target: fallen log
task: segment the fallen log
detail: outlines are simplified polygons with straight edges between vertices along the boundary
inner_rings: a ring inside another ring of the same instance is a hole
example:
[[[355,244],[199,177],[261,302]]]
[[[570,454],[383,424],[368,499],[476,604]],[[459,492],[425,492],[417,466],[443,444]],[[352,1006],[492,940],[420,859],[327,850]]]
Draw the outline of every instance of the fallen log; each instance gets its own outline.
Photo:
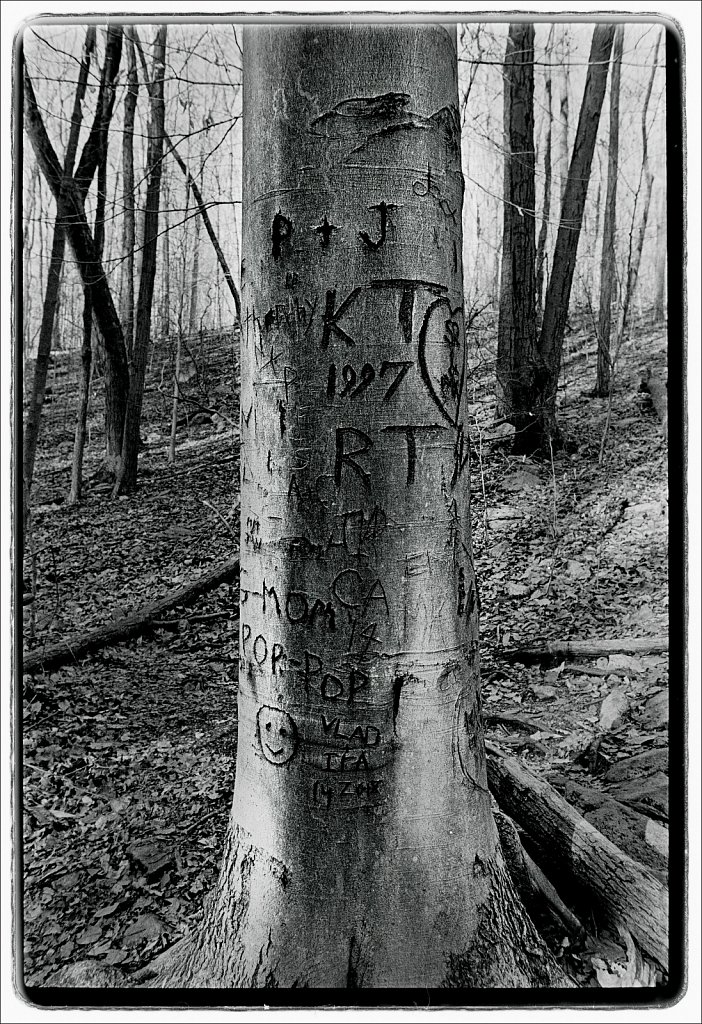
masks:
[[[524,831],[546,849],[554,866],[575,881],[607,917],[625,925],[643,949],[667,969],[668,963],[668,890],[652,872],[629,857],[587,821],[546,782],[536,778],[514,759],[501,757],[490,751],[488,757],[488,782],[500,808],[517,822]]]
[[[509,661],[518,661],[524,664],[537,662],[550,658],[597,658],[614,654],[643,655],[664,653],[669,650],[669,640],[667,636],[631,638],[549,641],[542,644],[520,648],[507,648],[495,651],[494,656],[499,656]]]
[[[163,597],[120,619],[98,627],[90,632],[71,637],[43,649],[38,649],[26,655],[23,659],[22,669],[24,674],[32,674],[41,670],[50,671],[81,658],[102,648],[137,636],[162,617],[164,613],[178,606],[186,606],[198,598],[225,583],[232,582],[238,577],[240,559],[236,558],[218,565],[184,586],[170,591]]]
[[[576,941],[584,936],[585,930],[576,915],[566,906],[549,880],[523,847],[516,826],[510,817],[501,812],[496,812],[494,816],[506,865],[516,889],[528,913],[533,917],[540,908],[540,904],[544,903],[559,920]]]
[[[550,782],[570,804],[576,807],[583,816],[625,853],[654,872],[664,882],[667,875],[668,861],[668,830],[658,822],[615,799],[608,794],[579,784],[559,775],[549,777]]]

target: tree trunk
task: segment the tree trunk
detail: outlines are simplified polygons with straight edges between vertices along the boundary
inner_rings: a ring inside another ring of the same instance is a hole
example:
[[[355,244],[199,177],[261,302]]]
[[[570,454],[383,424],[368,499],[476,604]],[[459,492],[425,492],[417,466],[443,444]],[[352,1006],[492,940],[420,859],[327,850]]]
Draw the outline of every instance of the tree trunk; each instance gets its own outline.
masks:
[[[520,450],[536,419],[533,404],[537,394],[540,377],[539,358],[536,345],[535,266],[535,207],[533,90],[534,26],[520,21],[510,25],[504,65],[505,173],[504,219],[501,294],[498,327],[497,382],[499,413],[516,427],[515,447]]]
[[[105,647],[128,640],[139,635],[171,609],[186,607],[203,595],[212,591],[226,583],[235,583],[239,573],[239,559],[235,558],[218,565],[202,574],[191,582],[168,592],[163,596],[115,621],[111,621],[86,633],[71,636],[47,648],[34,650],[22,659],[22,674],[32,674],[39,671],[50,672],[65,665],[77,663],[81,659]]]
[[[170,237],[169,216],[170,194],[167,178],[163,183],[164,192],[163,207],[163,253],[161,293],[162,297],[161,314],[161,334],[167,341],[170,337],[170,275],[171,271],[170,260]]]
[[[135,241],[135,194],[134,171],[134,132],[135,116],[138,94],[138,79],[134,44],[130,29],[125,29],[125,35],[128,67],[127,84],[124,107],[123,151],[124,207],[123,246],[124,259],[122,289],[121,319],[128,358],[132,357],[134,329],[134,263]]]
[[[174,372],[170,439],[168,458],[169,463],[175,463],[177,426],[178,414],[182,347],[182,332],[178,330],[176,345],[175,374]]]
[[[614,25],[602,23],[594,28],[585,87],[562,207],[561,217],[545,304],[539,349],[544,365],[544,374],[538,411],[538,431],[540,446],[548,448],[547,442],[549,437],[557,441],[559,436],[556,420],[556,399],[562,348],[581,226],[601,110],[605,92],[610,53],[615,29]]]
[[[23,476],[24,480],[23,535],[28,513],[36,452],[42,413],[54,326],[58,304],[61,271],[65,252],[64,197],[67,181],[72,177],[82,119],[82,106],[86,91],[90,61],[95,45],[95,28],[91,26],[86,29],[86,35],[76,89],[70,128],[63,168],[59,168],[55,194],[57,209],[42,317],[30,406],[23,441]]]
[[[667,652],[669,648],[669,640],[667,635],[650,637],[623,637],[616,639],[599,639],[548,641],[538,645],[515,648],[506,648],[499,653],[502,658],[511,661],[520,661],[526,664],[547,659],[579,657],[584,658],[597,658],[618,653],[633,655],[644,655]]]
[[[609,395],[611,366],[610,359],[610,342],[613,282],[616,274],[616,213],[619,129],[619,100],[624,31],[624,25],[618,25],[615,34],[612,61],[612,75],[610,93],[610,116],[607,181],[602,248],[598,335],[598,351],[596,393],[601,396]]]
[[[188,330],[190,338],[190,345],[192,346],[194,339],[198,332],[199,327],[197,313],[198,315],[199,295],[199,256],[200,234],[200,219],[195,217],[194,228],[193,251],[191,271],[190,291],[188,325]]]
[[[544,195],[541,225],[539,235],[536,260],[535,285],[536,301],[538,309],[542,310],[545,273],[546,247],[548,236],[548,227],[551,211],[552,161],[552,146],[553,126],[552,103],[552,77],[549,65],[545,69],[545,87],[547,99],[547,130],[544,161]],[[546,48],[547,60],[550,59],[551,49],[549,45],[553,34],[553,26],[551,26]]]
[[[36,453],[42,414],[59,292],[59,286],[65,250],[65,233],[61,215],[57,214],[54,228],[51,255],[49,265],[40,332],[32,384],[32,393],[24,431],[23,446],[23,472],[25,500],[23,506],[23,535],[30,506],[29,499],[31,491]]]
[[[156,263],[160,190],[164,133],[164,90],[166,26],[160,26],[156,31],[150,94],[150,119],[148,131],[147,166],[148,177],[144,211],[141,267],[136,315],[134,344],[121,459],[114,490],[115,494],[136,487],[141,414],[146,363],[151,330],[151,319]]]
[[[23,293],[22,302],[23,318],[22,355],[25,360],[29,353],[33,319],[33,298],[36,288],[33,270],[32,254],[36,253],[35,243],[36,229],[35,221],[41,222],[41,218],[35,218],[35,212],[37,205],[37,193],[41,205],[41,179],[38,165],[34,162],[31,169],[31,179],[29,184],[23,179],[23,222],[22,241],[23,263]]]
[[[660,43],[660,35],[657,40],[650,74],[641,115],[642,147],[642,163],[638,186],[636,191],[629,238],[626,278],[621,298],[617,322],[615,350],[610,360],[611,373],[610,390],[612,390],[618,357],[624,341],[630,306],[636,289],[648,218],[654,179],[648,163],[648,140],[647,113],[657,66],[657,60]],[[600,444],[599,459],[600,465],[603,461],[612,412],[612,402],[610,398],[605,426]],[[637,232],[635,231],[636,213],[643,190],[643,207]],[[665,417],[662,421],[665,436],[667,437],[667,395]]]
[[[66,232],[85,291],[89,292],[95,320],[104,342],[106,358],[105,373],[105,413],[108,468],[113,468],[120,453],[129,380],[125,346],[121,325],[102,263],[97,254],[94,240],[87,223],[84,202],[91,179],[99,162],[100,146],[110,120],[114,93],[114,85],[121,49],[113,40],[115,34],[112,29],[108,31],[108,49],[103,70],[95,120],[74,176],[65,176],[42,119],[28,72],[24,67],[25,128],[44,176],[58,202],[60,197],[63,206]]]
[[[82,494],[82,470],[89,402],[92,365],[92,340],[93,328],[92,307],[89,294],[85,292],[84,296],[83,319],[83,330],[81,350],[81,373],[72,464],[71,484],[68,500],[69,505],[75,504],[80,501]]]
[[[565,24],[561,41],[560,107],[560,131],[559,136],[560,158],[559,162],[560,174],[560,195],[561,205],[564,202],[569,173],[568,169],[569,165],[569,70],[570,50],[569,27]]]
[[[233,987],[523,986],[565,983],[516,897],[502,860],[488,793],[480,714],[476,593],[471,546],[464,386],[466,365],[461,256],[462,193],[455,36],[445,26],[379,25],[344,27],[247,26],[244,30],[244,242],[242,369],[241,613],[238,753],[233,810],[220,879],[198,934],[169,952],[149,973],[153,984]]]
[[[68,503],[73,504],[81,500],[82,492],[82,472],[90,391],[92,363],[93,313],[91,298],[89,292],[84,292],[83,333],[81,351],[81,375],[72,466],[72,477]],[[101,149],[100,162],[98,167],[96,208],[94,234],[95,251],[98,259],[102,260],[105,236],[105,215],[107,184],[107,158],[108,136],[105,127]]]
[[[222,249],[211,223],[208,212],[198,186],[168,134],[164,131],[164,138],[167,149],[173,156],[184,175],[194,198],[227,284],[234,301],[239,323],[241,323],[241,300]],[[139,52],[148,91],[151,90],[145,56],[135,28],[134,30],[134,38]]]

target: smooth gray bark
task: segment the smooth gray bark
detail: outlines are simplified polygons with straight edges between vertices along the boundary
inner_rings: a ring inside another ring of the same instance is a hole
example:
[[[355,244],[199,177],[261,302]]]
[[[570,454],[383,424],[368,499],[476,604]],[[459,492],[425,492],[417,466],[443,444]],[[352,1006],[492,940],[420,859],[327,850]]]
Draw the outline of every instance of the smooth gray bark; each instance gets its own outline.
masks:
[[[244,31],[244,141],[240,678],[236,785],[221,875],[199,931],[142,975],[143,984],[252,987],[510,986],[565,983],[523,911],[504,868],[487,789],[477,653],[477,602],[470,533],[465,339],[461,255],[462,181],[455,34],[441,25],[248,27]]]

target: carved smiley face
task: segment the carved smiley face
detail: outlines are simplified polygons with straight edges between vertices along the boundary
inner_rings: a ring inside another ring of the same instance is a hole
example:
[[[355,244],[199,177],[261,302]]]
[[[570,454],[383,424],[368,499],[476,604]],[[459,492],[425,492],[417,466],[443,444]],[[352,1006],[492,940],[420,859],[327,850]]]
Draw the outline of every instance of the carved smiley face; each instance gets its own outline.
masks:
[[[277,708],[263,705],[257,713],[257,736],[264,757],[271,763],[275,765],[282,765],[290,761],[296,752],[298,740],[297,729],[295,722],[287,712]]]

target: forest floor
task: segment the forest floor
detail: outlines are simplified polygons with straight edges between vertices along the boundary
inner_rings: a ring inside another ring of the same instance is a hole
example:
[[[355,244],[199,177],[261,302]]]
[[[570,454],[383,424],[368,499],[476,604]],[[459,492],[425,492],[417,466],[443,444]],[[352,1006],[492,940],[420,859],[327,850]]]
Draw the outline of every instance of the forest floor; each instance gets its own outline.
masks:
[[[615,388],[604,459],[598,460],[609,404],[586,394],[594,386],[594,341],[584,333],[570,336],[559,416],[570,445],[545,462],[513,457],[492,420],[484,350],[474,376],[473,483],[472,511],[476,568],[480,591],[484,715],[490,743],[519,757],[533,773],[607,789],[667,829],[668,655],[528,665],[504,656],[505,650],[542,641],[667,635],[668,628],[668,528],[667,445],[658,420],[638,390],[640,366],[648,365],[665,375],[665,328],[648,327],[629,342]],[[42,985],[58,966],[87,958],[131,972],[141,967],[196,922],[204,897],[216,879],[233,789],[236,740],[238,592],[225,584],[186,609],[176,609],[142,635],[51,673],[24,677],[24,946],[26,982]],[[69,476],[66,439],[45,433],[37,467],[30,550],[25,560],[24,577],[34,580],[35,600],[23,612],[26,653],[122,616],[233,556],[238,546],[238,427],[192,426],[180,435],[176,462],[167,464],[167,435],[149,425],[136,493],[112,501],[98,477],[79,506],[65,505]],[[568,969],[580,985],[616,985],[623,971],[602,957],[602,946],[569,956]],[[633,755],[643,755],[637,786],[608,783],[607,772]],[[552,929],[548,939],[559,956],[569,943],[565,930]],[[86,458],[87,477],[99,464],[100,444],[92,443]]]

